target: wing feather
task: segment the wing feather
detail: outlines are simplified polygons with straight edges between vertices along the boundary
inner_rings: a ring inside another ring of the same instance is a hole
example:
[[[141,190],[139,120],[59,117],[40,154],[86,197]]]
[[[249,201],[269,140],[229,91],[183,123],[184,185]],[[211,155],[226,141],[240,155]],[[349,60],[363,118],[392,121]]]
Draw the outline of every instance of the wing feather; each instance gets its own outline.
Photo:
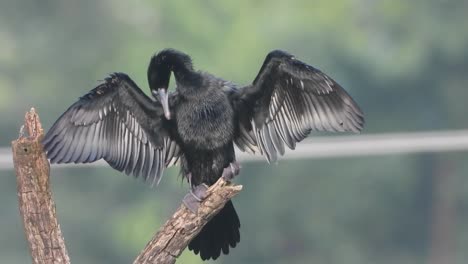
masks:
[[[145,95],[128,76],[122,73],[115,73],[72,105],[53,125],[44,138],[43,143],[49,159],[54,163],[84,163],[93,162],[102,158],[108,162],[115,169],[144,179],[152,184],[159,183],[164,168],[171,165],[168,160],[176,160],[180,154],[180,149],[172,138],[170,131],[171,123],[163,118],[162,108],[158,102],[154,102]]]
[[[285,151],[285,144],[289,149],[294,149],[297,142],[301,141],[309,135],[311,131],[348,132],[360,132],[364,124],[364,115],[356,103],[341,86],[328,76],[319,70],[298,60],[288,53],[276,50],[269,53],[264,62],[257,76],[252,84],[241,89],[229,89],[229,95],[235,108],[240,116],[235,141],[241,151],[258,152],[265,156],[269,162],[277,160],[278,154],[283,155]]]

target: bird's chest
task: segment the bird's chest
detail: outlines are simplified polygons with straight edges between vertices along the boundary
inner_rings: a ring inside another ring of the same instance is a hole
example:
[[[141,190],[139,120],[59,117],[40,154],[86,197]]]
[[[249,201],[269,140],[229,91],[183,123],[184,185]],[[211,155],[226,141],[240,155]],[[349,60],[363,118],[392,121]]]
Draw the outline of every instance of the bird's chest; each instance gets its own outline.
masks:
[[[176,122],[179,135],[184,144],[197,148],[204,149],[213,149],[221,147],[232,141],[234,130],[234,112],[228,100],[224,98],[220,98],[218,99],[191,101],[185,102],[180,104],[176,112]]]

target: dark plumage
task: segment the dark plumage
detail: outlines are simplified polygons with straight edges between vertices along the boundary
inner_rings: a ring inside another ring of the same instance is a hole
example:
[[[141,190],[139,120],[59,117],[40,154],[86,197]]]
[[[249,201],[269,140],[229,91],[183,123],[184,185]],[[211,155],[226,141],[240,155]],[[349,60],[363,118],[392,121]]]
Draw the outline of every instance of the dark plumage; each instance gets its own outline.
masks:
[[[158,100],[150,100],[128,76],[122,73],[115,73],[72,105],[55,123],[48,132],[43,142],[49,158],[53,163],[84,163],[104,159],[114,168],[158,184],[164,169],[180,161],[182,172],[194,187],[203,183],[211,185],[235,163],[234,143],[243,151],[263,154],[269,163],[283,154],[286,146],[292,149],[312,131],[342,131],[360,132],[364,123],[363,114],[358,106],[340,85],[320,71],[296,59],[288,53],[276,50],[269,53],[253,83],[242,88],[210,74],[194,70],[189,56],[173,49],[165,49],[152,58],[148,70],[148,82],[153,95]],[[232,203],[230,201],[203,229],[199,235],[190,243],[189,248],[204,259],[217,258],[221,253],[228,254],[230,247],[235,247],[240,239],[240,222]],[[167,94],[171,72],[175,77],[177,87],[174,93]]]

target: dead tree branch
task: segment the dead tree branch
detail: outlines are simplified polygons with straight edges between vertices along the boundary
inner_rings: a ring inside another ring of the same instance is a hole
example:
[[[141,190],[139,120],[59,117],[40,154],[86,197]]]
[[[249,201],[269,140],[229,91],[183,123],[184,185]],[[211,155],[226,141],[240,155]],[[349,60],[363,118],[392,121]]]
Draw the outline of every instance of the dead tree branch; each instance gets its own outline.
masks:
[[[155,263],[162,264],[170,264],[175,263],[176,259],[182,252],[193,238],[199,233],[205,224],[223,208],[226,202],[239,193],[242,189],[242,185],[233,185],[221,178],[207,190],[208,196],[201,204],[197,214],[194,214],[182,204],[179,208],[167,222],[159,230],[136,259],[133,264],[151,264]]]
[[[61,230],[56,217],[55,205],[51,194],[49,180],[49,164],[39,139],[43,138],[43,131],[37,114],[33,108],[25,115],[25,124],[20,133],[20,137],[16,140],[12,142],[13,160],[17,178],[17,193],[19,200],[19,207],[23,222],[25,232],[33,262],[35,264],[47,264],[70,263],[69,257],[67,252]],[[28,132],[29,136],[23,136],[24,130]]]

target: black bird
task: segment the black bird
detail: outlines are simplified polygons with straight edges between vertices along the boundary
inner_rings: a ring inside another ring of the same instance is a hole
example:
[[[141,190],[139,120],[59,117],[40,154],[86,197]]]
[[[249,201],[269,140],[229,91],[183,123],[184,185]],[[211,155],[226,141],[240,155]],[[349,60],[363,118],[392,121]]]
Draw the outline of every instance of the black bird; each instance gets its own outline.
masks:
[[[152,57],[148,69],[148,83],[155,100],[150,99],[125,73],[115,73],[72,105],[55,123],[45,136],[43,143],[49,159],[54,163],[86,163],[104,159],[114,169],[143,178],[153,184],[159,182],[164,169],[179,162],[182,173],[190,183],[193,191],[183,200],[191,210],[197,210],[197,201],[202,199],[206,185],[211,185],[221,176],[231,178],[240,172],[235,158],[234,143],[242,151],[262,154],[268,162],[277,161],[278,154],[283,155],[286,147],[292,149],[312,131],[358,132],[363,128],[364,120],[363,113],[355,102],[339,84],[319,70],[299,60],[284,51],[275,50],[268,54],[258,74],[252,84],[241,87],[205,72],[195,71],[190,56],[173,49],[166,49]],[[221,252],[228,254],[230,247],[234,248],[240,240],[240,221],[232,203],[228,202],[224,208],[209,222],[189,245],[189,249],[200,255],[203,260],[218,258]],[[167,93],[171,72],[176,80],[176,92]]]

